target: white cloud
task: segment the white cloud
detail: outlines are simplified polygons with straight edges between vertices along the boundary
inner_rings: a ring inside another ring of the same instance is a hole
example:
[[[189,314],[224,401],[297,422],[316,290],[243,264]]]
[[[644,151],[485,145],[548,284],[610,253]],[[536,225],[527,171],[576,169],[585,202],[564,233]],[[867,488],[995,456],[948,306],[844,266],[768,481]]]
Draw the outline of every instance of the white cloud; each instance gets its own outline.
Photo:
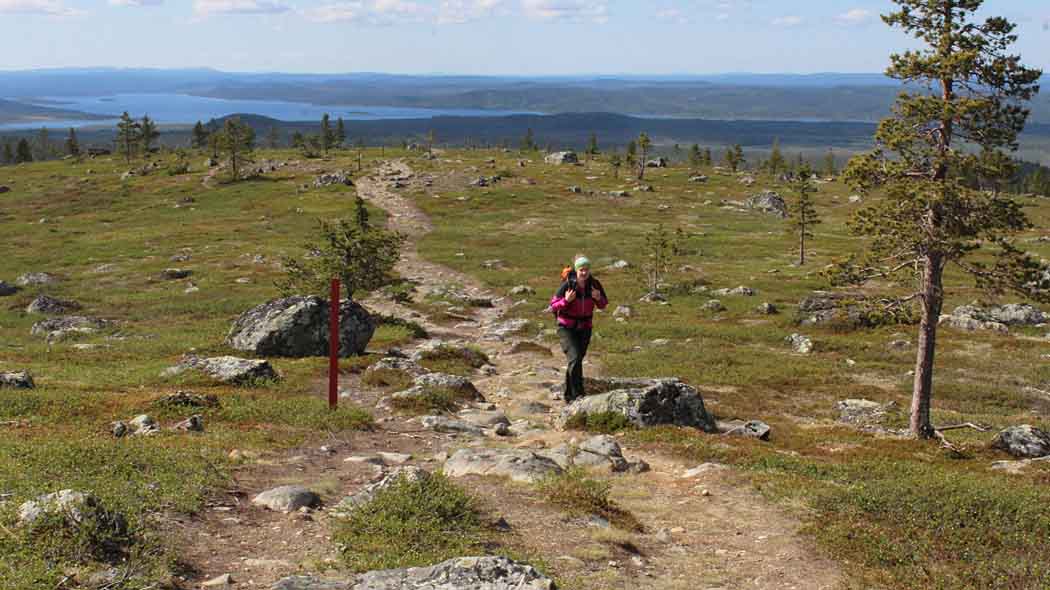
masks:
[[[689,21],[688,17],[680,10],[672,8],[660,10],[656,13],[657,19],[667,22],[678,24],[687,24]]]
[[[870,10],[859,8],[855,8],[835,17],[835,20],[842,24],[851,25],[857,25],[862,24],[870,20],[873,14]]]
[[[137,7],[156,6],[162,5],[164,0],[109,0],[109,4],[115,6]]]
[[[461,24],[481,19],[490,16],[503,5],[504,0],[443,0],[438,9],[437,24]]]
[[[599,23],[604,23],[608,21],[608,9],[607,0],[522,0],[522,6],[526,15],[531,18],[546,21],[557,21],[578,22],[585,21]]]
[[[84,15],[83,11],[68,7],[60,0],[0,0],[0,14],[4,13],[11,14],[28,14],[54,16],[63,17]]]
[[[726,21],[730,19],[731,15],[727,13],[721,13],[715,16],[717,21]]]
[[[199,16],[206,16],[220,14],[276,14],[286,12],[291,9],[281,2],[272,0],[194,0],[194,12]]]
[[[799,16],[790,15],[790,16],[777,17],[771,21],[774,26],[792,27],[797,26],[802,24],[804,19]]]
[[[358,23],[384,26],[407,22],[419,22],[432,15],[433,9],[419,3],[409,0],[354,0],[327,4],[305,11],[306,18],[315,22],[328,23],[340,22],[349,23]]]

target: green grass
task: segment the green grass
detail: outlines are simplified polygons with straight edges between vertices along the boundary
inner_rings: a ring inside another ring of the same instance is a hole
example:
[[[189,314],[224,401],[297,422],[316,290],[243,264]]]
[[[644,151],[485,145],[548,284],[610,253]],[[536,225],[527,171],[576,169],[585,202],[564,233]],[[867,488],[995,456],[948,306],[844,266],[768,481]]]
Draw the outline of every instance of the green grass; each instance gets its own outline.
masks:
[[[354,510],[334,531],[333,540],[340,548],[345,564],[354,572],[429,565],[452,558],[478,553],[482,522],[475,500],[439,473],[426,479],[415,481],[402,480],[377,494],[372,501]]]
[[[425,351],[420,361],[420,365],[432,371],[462,376],[470,376],[477,369],[491,362],[486,354],[476,346],[471,345],[463,346],[455,346],[442,344],[430,350]]]
[[[643,530],[641,523],[632,514],[616,505],[609,497],[611,486],[609,482],[590,478],[582,468],[573,468],[561,473],[548,475],[536,484],[537,489],[547,501],[575,516],[595,516],[603,518],[613,525],[624,530],[635,531]]]
[[[454,412],[460,410],[463,404],[475,400],[474,396],[459,390],[435,387],[425,387],[419,394],[408,397],[391,398],[391,405],[396,409],[418,415],[439,412]]]
[[[600,412],[602,413],[582,414],[577,414],[572,416],[565,424],[566,429],[583,431],[604,434],[610,434],[631,428],[630,422],[623,414],[616,412]]]

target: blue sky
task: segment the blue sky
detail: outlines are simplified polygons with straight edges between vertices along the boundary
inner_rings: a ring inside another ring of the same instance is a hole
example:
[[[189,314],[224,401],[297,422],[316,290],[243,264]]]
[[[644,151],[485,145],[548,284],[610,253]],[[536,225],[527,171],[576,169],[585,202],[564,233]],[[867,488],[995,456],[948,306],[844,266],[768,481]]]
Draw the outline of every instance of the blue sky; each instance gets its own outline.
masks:
[[[84,66],[154,67],[210,67],[231,71],[444,73],[481,74],[650,74],[748,72],[873,72],[885,69],[888,53],[909,45],[909,40],[877,19],[894,7],[890,0],[419,0],[0,0],[0,69]],[[1050,0],[986,0],[984,12],[1008,17],[1019,25],[1019,49],[1028,64],[1050,70]]]

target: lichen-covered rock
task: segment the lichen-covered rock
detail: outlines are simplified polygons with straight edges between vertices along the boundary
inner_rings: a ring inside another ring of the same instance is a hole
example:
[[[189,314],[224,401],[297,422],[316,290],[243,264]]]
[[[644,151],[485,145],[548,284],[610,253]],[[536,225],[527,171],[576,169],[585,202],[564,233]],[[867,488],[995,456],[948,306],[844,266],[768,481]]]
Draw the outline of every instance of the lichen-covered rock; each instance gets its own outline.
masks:
[[[451,434],[465,434],[477,436],[483,436],[484,430],[479,426],[472,423],[443,416],[425,416],[420,419],[423,428],[437,432]]]
[[[1028,425],[1020,425],[1005,429],[996,435],[991,444],[992,448],[1003,450],[1018,458],[1038,458],[1050,455],[1050,434],[1038,428]]]
[[[778,193],[771,191],[765,191],[765,192],[754,195],[743,201],[742,205],[747,208],[761,211],[778,217],[783,219],[787,217],[787,207],[785,201]]]
[[[467,399],[472,399],[476,401],[484,401],[484,398],[473,383],[469,379],[460,376],[442,373],[427,373],[419,376],[414,379],[414,385],[427,390],[442,389],[452,391]]]
[[[40,496],[33,500],[24,503],[18,508],[19,526],[32,526],[45,516],[56,515],[60,517],[63,526],[76,528],[90,521],[96,527],[121,536],[126,530],[126,520],[123,515],[106,510],[97,499],[89,493],[68,489]]]
[[[368,572],[347,581],[335,581],[306,576],[299,576],[282,579],[273,586],[271,590],[557,590],[554,582],[530,566],[502,557],[485,556],[455,558],[432,566]]]
[[[391,372],[400,373],[406,376],[414,378],[421,376],[429,372],[428,370],[420,365],[416,362],[408,359],[393,356],[381,359],[367,368],[363,374],[363,380],[370,383],[375,381],[376,377],[384,372]]]
[[[544,159],[547,164],[561,165],[568,164],[574,164],[578,163],[578,157],[576,153],[572,151],[564,151],[560,152],[556,152],[546,155]]]
[[[259,360],[243,359],[231,356],[203,358],[190,355],[183,358],[179,365],[165,372],[165,376],[177,374],[187,370],[198,370],[221,382],[236,385],[248,385],[259,382],[280,380],[280,377],[267,360]]]
[[[0,388],[27,389],[33,389],[35,384],[31,375],[28,371],[22,371],[14,372],[0,372]]]
[[[568,469],[575,466],[606,468],[612,472],[621,472],[628,471],[632,465],[624,458],[621,448],[614,438],[608,435],[599,435],[586,440],[577,446],[563,444],[550,450],[540,452],[540,454],[551,459],[564,469]]]
[[[1000,306],[982,307],[975,303],[956,307],[951,314],[943,315],[939,318],[939,324],[948,326],[963,331],[992,331],[1002,333],[1007,333],[1010,326],[1037,326],[1047,323],[1049,317],[1040,310],[1028,304],[1008,304]]]
[[[888,404],[883,404],[873,401],[865,399],[847,399],[837,402],[836,407],[840,414],[839,421],[845,423],[867,425],[879,423],[887,414],[887,409],[893,405],[893,401]]]
[[[282,512],[292,512],[304,507],[309,508],[314,508],[320,505],[320,496],[303,486],[287,485],[265,491],[259,494],[252,500],[252,504],[266,508],[273,511]]]
[[[328,354],[329,318],[329,303],[320,297],[312,296],[294,296],[269,302],[247,311],[237,319],[226,339],[227,344],[238,350],[250,352],[262,356],[303,357],[324,356]],[[340,305],[340,356],[344,357],[363,353],[376,328],[376,323],[367,311],[357,303],[349,300],[343,300]]]
[[[795,333],[785,338],[785,341],[791,345],[793,351],[799,354],[810,354],[813,350],[813,343],[811,339],[803,335]]]
[[[444,463],[443,472],[448,477],[461,477],[469,475],[495,476],[506,477],[518,482],[529,483],[535,482],[548,475],[562,472],[562,468],[552,459],[527,450],[483,448],[465,448],[457,451]]]
[[[58,282],[58,278],[56,276],[46,272],[30,272],[19,276],[16,280],[16,285],[24,287],[31,286],[39,286],[52,284]]]
[[[94,333],[109,326],[111,322],[99,318],[80,316],[66,316],[41,321],[34,324],[31,329],[31,335],[44,337],[50,340],[58,340],[73,334],[89,334]]]
[[[585,385],[588,395],[575,401],[563,410],[560,419],[562,426],[574,419],[593,414],[621,414],[632,424],[639,427],[662,425],[690,426],[714,433],[716,428],[713,418],[706,411],[702,397],[697,390],[676,379],[608,380],[602,385],[613,388],[603,393],[595,394]]]
[[[176,431],[193,432],[204,432],[204,425],[202,416],[198,415],[194,415],[174,425],[172,429]]]
[[[81,309],[81,305],[75,301],[59,299],[46,295],[40,295],[33,300],[26,309],[26,313],[53,314],[62,314]]]
[[[767,424],[758,420],[743,421],[739,419],[717,423],[718,431],[723,434],[745,437],[754,438],[761,440],[768,441],[771,435],[771,427]]]
[[[351,512],[355,508],[368,503],[380,492],[402,482],[417,482],[424,481],[430,478],[431,474],[423,469],[415,466],[403,466],[395,469],[378,481],[365,486],[355,493],[346,497],[335,507],[332,512],[344,514]]]

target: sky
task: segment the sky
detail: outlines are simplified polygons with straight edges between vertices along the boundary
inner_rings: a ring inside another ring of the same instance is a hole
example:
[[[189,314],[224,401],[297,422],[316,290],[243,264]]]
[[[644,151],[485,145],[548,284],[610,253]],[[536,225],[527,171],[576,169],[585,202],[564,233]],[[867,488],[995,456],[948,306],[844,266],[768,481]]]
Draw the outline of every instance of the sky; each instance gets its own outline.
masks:
[[[0,0],[0,70],[99,66],[168,68],[203,67],[242,72],[380,72],[417,74],[534,75],[613,74],[705,74],[731,72],[791,73],[884,71],[890,54],[915,43],[878,19],[895,6],[890,0],[89,0]],[[1017,48],[1027,64],[1050,71],[1050,0],[986,0],[983,13],[1008,17],[1019,26]]]

